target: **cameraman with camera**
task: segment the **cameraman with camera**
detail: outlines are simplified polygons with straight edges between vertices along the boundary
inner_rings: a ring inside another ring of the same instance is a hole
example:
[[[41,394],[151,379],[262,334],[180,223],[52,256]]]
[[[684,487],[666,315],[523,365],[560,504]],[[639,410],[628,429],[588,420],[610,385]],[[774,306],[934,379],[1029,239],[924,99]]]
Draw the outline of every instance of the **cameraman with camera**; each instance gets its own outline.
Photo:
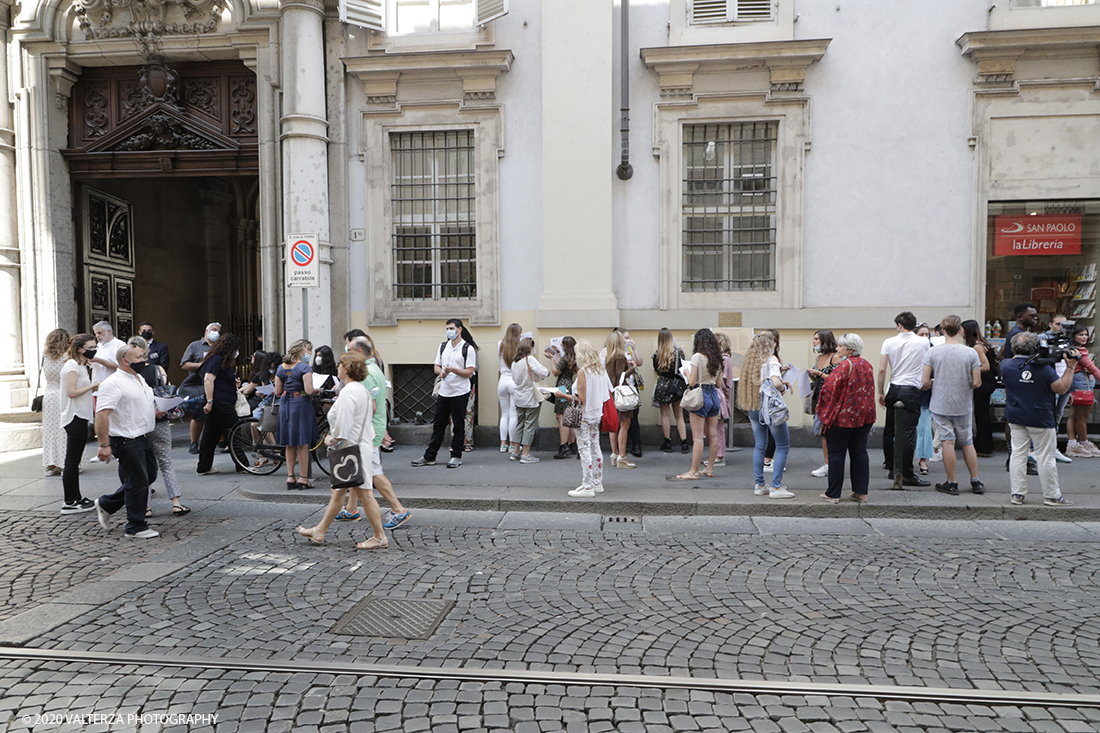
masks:
[[[1040,349],[1039,335],[1020,331],[1012,337],[1010,347],[1012,355],[1000,364],[1007,399],[1005,413],[1011,439],[1010,474],[1012,505],[1023,505],[1027,491],[1027,460],[1029,447],[1033,442],[1045,506],[1071,506],[1072,502],[1062,496],[1059,485],[1054,452],[1056,448],[1056,425],[1052,409],[1052,396],[1065,394],[1071,387],[1073,370],[1078,360],[1078,352],[1058,344]],[[1063,359],[1068,363],[1067,371],[1059,378],[1052,364]]]

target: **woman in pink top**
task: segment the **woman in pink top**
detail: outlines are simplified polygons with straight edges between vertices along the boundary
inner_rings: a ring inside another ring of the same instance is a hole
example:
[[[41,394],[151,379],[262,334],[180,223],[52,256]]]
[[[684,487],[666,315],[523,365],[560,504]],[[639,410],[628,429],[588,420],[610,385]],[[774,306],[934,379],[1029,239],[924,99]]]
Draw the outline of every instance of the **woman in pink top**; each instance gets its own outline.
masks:
[[[1078,403],[1078,394],[1092,393],[1097,378],[1100,378],[1100,369],[1094,363],[1085,347],[1089,340],[1088,326],[1079,325],[1074,328],[1070,341],[1079,348],[1080,359],[1074,371],[1072,389],[1074,393],[1067,428],[1068,443],[1065,455],[1072,458],[1081,458],[1100,457],[1100,449],[1088,440],[1087,427],[1087,418],[1093,407],[1094,398],[1086,403]]]

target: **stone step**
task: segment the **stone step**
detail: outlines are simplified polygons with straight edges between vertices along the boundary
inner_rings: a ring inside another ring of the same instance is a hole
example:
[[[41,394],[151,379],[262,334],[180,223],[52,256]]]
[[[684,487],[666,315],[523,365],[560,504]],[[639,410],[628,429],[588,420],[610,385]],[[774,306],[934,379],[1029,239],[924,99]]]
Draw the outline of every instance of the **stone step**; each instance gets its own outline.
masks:
[[[42,443],[41,420],[41,413],[32,412],[28,407],[23,409],[0,413],[0,452],[6,452],[26,450],[40,448]]]

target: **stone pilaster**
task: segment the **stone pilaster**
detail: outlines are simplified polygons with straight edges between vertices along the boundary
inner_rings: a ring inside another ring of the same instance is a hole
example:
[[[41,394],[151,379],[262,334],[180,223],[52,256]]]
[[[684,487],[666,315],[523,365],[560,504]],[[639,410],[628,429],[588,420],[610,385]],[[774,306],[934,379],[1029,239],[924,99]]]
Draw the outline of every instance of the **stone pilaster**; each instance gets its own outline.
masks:
[[[20,273],[21,263],[16,202],[16,157],[13,107],[9,102],[7,51],[10,40],[10,26],[11,10],[7,0],[0,0],[0,45],[6,52],[0,56],[0,412],[26,406],[28,402],[28,381],[24,374],[22,344],[22,319]]]
[[[306,336],[316,344],[331,343],[331,247],[329,210],[328,121],[326,106],[326,90],[324,26],[325,11],[322,0],[282,0],[280,4],[282,49],[283,113],[281,125],[283,211],[283,237],[290,233],[318,233],[320,241],[320,287],[311,289],[287,289],[285,301],[285,343]]]

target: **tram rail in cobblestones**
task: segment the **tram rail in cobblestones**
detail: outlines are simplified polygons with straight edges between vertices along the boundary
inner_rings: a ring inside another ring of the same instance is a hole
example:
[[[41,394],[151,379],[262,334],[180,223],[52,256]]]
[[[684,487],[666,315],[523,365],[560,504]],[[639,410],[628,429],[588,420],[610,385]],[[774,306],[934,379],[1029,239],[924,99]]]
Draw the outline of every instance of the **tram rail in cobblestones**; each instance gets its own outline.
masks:
[[[346,663],[331,661],[256,660],[235,658],[183,657],[19,647],[0,647],[0,659],[67,663],[100,664],[108,666],[151,666],[171,668],[212,669],[273,673],[346,675],[418,680],[539,684],[693,690],[758,695],[809,695],[918,702],[1077,708],[1100,708],[1100,695],[991,689],[968,689],[878,685],[861,685],[774,680],[749,680],[720,678],[543,671],[519,669],[501,669]]]

